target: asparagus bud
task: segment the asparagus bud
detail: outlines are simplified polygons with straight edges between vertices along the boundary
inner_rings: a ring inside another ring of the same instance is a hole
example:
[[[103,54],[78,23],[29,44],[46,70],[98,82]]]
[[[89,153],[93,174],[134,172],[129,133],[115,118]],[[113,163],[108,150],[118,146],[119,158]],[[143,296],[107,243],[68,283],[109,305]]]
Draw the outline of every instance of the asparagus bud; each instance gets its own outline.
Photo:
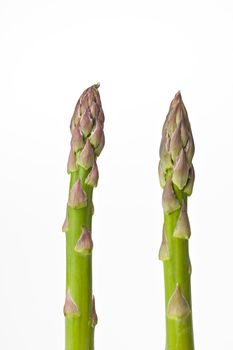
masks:
[[[66,211],[66,215],[62,228],[62,232],[67,232],[69,227],[68,218],[68,207]]]
[[[102,151],[103,148],[105,144],[105,137],[103,133],[100,140],[100,141],[98,145],[95,149],[95,155],[98,156],[99,156]]]
[[[78,179],[74,184],[71,189],[69,195],[69,199],[68,204],[71,208],[75,208],[79,209],[87,206],[87,195],[85,191],[83,190],[80,179]]]
[[[90,136],[90,142],[95,148],[99,145],[102,138],[103,132],[103,128],[102,123],[98,120],[97,120],[95,128],[92,132],[92,134]]]
[[[187,205],[183,204],[181,209],[180,212],[178,220],[177,220],[173,235],[174,237],[178,238],[189,239],[191,234],[190,225],[187,212],[186,206]]]
[[[92,303],[92,307],[91,320],[91,324],[92,328],[94,328],[98,322],[98,318],[96,313],[95,304],[95,298],[93,295]]]
[[[162,200],[162,205],[165,213],[171,213],[178,209],[179,209],[180,205],[179,201],[176,197],[173,187],[172,183],[171,178],[169,178],[166,183],[163,193]]]
[[[66,218],[63,227],[63,231],[66,232],[66,299],[64,309],[66,328],[66,339],[65,350],[94,350],[94,328],[97,322],[97,316],[95,310],[95,302],[92,292],[92,254],[93,244],[92,240],[91,229],[93,210],[92,196],[93,188],[97,186],[99,174],[96,160],[104,146],[104,115],[98,90],[99,85],[97,84],[85,90],[79,99],[76,106],[70,123],[71,137],[71,148],[67,168],[70,175],[70,186]]]
[[[69,174],[77,170],[76,163],[76,159],[74,151],[72,147],[71,147],[69,156],[67,166],[67,170],[68,174]]]
[[[84,147],[84,143],[82,134],[79,123],[78,123],[74,129],[73,129],[72,133],[71,144],[71,148],[72,148],[74,152],[76,152],[80,150]]]
[[[185,186],[183,191],[189,196],[192,194],[193,187],[195,178],[195,174],[193,166],[191,166],[189,171],[189,175],[188,180],[186,186]]]
[[[70,290],[68,289],[66,294],[66,298],[64,307],[63,311],[65,316],[79,316],[79,312],[78,308],[73,299],[70,293]]]
[[[191,234],[190,225],[187,212],[187,196],[191,195],[194,181],[194,170],[192,164],[192,160],[194,153],[194,145],[193,138],[187,112],[182,100],[180,92],[178,92],[171,103],[170,108],[163,127],[160,149],[159,176],[160,184],[163,189],[162,204],[164,212],[164,225],[162,242],[159,253],[159,258],[163,261],[164,267],[165,296],[166,314],[166,350],[194,350],[192,323],[191,294],[190,278],[191,272],[191,266],[188,249],[188,240]]]
[[[89,109],[88,108],[82,116],[81,116],[80,120],[80,124],[81,130],[84,136],[86,137],[91,132],[93,124],[91,117],[91,114]]]
[[[163,261],[168,260],[170,258],[169,253],[169,249],[168,245],[167,236],[165,231],[165,227],[163,226],[162,242],[160,247],[159,254],[159,259]]]
[[[171,297],[168,303],[167,312],[167,314],[168,318],[172,319],[177,320],[185,318],[189,315],[190,311],[190,307],[184,296],[181,291],[180,287],[177,283],[177,285],[174,292]]]
[[[91,145],[89,140],[87,139],[84,147],[81,151],[77,156],[77,160],[76,163],[82,167],[87,170],[91,168],[94,162],[94,151],[92,146]]]
[[[92,239],[90,234],[86,228],[83,228],[81,235],[76,244],[74,249],[75,249],[76,252],[83,254],[90,254],[93,247],[93,244]]]
[[[96,187],[98,183],[99,174],[98,171],[98,167],[95,161],[90,172],[87,177],[85,181],[85,183],[93,187]]]

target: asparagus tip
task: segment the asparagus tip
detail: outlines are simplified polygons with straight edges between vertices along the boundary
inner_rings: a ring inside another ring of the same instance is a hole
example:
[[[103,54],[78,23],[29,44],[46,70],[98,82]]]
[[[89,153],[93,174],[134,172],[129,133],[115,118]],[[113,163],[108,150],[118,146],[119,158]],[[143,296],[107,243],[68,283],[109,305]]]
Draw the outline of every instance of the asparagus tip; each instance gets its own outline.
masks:
[[[100,86],[100,82],[98,82],[92,86],[95,88],[98,89]]]
[[[175,98],[182,98],[181,93],[181,91],[179,89],[175,95]]]

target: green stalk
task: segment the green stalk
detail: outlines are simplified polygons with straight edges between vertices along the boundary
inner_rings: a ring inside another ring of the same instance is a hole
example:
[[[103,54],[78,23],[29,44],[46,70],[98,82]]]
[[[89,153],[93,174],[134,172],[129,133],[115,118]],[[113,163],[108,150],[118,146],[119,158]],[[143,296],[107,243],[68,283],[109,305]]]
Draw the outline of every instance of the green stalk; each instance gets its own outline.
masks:
[[[65,350],[94,350],[94,329],[97,322],[97,317],[95,309],[95,302],[92,292],[92,250],[93,246],[92,239],[92,220],[93,208],[92,197],[93,187],[96,187],[98,182],[98,170],[96,162],[96,158],[101,152],[104,146],[104,135],[103,131],[104,117],[98,90],[99,85],[94,85],[83,92],[76,106],[70,125],[72,135],[71,142],[71,147],[67,169],[70,176],[69,198],[67,208],[67,212],[65,221],[63,225],[63,231],[66,232],[66,298],[64,307],[65,323]]]
[[[194,181],[194,170],[192,164],[192,160],[194,153],[194,144],[190,125],[187,113],[180,92],[178,92],[172,102],[163,128],[160,150],[159,176],[161,185],[163,189],[163,196],[162,201],[164,213],[164,222],[162,242],[159,253],[159,258],[163,261],[164,267],[165,299],[166,321],[166,350],[194,350],[194,342],[192,320],[191,289],[190,281],[191,271],[191,265],[189,256],[188,241],[191,233],[187,210],[187,196],[191,195]]]

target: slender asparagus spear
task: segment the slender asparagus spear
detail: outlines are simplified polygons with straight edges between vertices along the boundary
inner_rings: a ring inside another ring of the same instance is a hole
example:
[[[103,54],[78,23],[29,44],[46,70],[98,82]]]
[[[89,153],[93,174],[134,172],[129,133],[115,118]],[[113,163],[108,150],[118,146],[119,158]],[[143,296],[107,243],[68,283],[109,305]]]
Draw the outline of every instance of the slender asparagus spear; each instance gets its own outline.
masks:
[[[192,163],[192,159],[194,154],[194,143],[188,116],[179,91],[171,103],[170,108],[163,127],[162,138],[160,148],[159,177],[161,186],[163,190],[162,202],[164,213],[164,221],[162,242],[159,253],[159,259],[163,261],[164,267],[165,294],[166,316],[166,350],[194,350],[194,345],[192,321],[191,294],[190,278],[191,272],[191,265],[189,257],[188,242],[191,233],[187,210],[187,196],[191,195],[194,181],[194,171]]]
[[[94,329],[97,322],[97,317],[95,309],[95,302],[92,292],[92,251],[93,245],[91,231],[91,226],[93,210],[92,197],[93,187],[97,186],[98,180],[98,168],[96,162],[96,158],[101,152],[104,146],[104,135],[103,131],[104,121],[104,114],[102,108],[97,84],[92,86],[84,91],[77,103],[71,122],[70,127],[72,135],[71,140],[71,147],[68,162],[67,170],[70,175],[70,186],[66,217],[63,226],[63,231],[66,232],[66,296],[64,308],[66,331],[65,350],[94,350]]]

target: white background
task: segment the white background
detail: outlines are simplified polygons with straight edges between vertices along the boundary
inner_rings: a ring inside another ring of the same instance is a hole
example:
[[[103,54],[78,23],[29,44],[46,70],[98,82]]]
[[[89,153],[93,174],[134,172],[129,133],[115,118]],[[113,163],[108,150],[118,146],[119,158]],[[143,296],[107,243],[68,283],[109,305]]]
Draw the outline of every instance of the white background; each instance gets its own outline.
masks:
[[[116,1],[2,0],[0,6],[0,156],[1,171],[0,194],[1,231],[0,238],[0,349],[41,350],[64,349],[64,319],[62,311],[65,292],[65,239],[61,231],[67,199],[69,178],[66,171],[70,137],[69,124],[76,101],[86,87],[100,81],[100,91],[106,118],[105,128],[106,146],[98,161],[100,173],[99,185],[94,194],[95,213],[93,221],[94,256],[94,285],[99,323],[96,329],[96,350],[143,349],[164,349],[165,339],[163,270],[157,257],[160,244],[163,215],[161,205],[161,190],[157,177],[158,152],[162,127],[170,102],[177,90],[181,89],[192,127],[196,146],[194,161],[196,179],[194,192],[189,201],[189,212],[192,229],[190,252],[193,267],[192,284],[194,326],[196,349],[233,349],[232,315],[233,311],[232,218],[233,188],[232,184],[233,122],[232,98],[233,92],[233,3],[229,1],[184,1],[126,0]]]

